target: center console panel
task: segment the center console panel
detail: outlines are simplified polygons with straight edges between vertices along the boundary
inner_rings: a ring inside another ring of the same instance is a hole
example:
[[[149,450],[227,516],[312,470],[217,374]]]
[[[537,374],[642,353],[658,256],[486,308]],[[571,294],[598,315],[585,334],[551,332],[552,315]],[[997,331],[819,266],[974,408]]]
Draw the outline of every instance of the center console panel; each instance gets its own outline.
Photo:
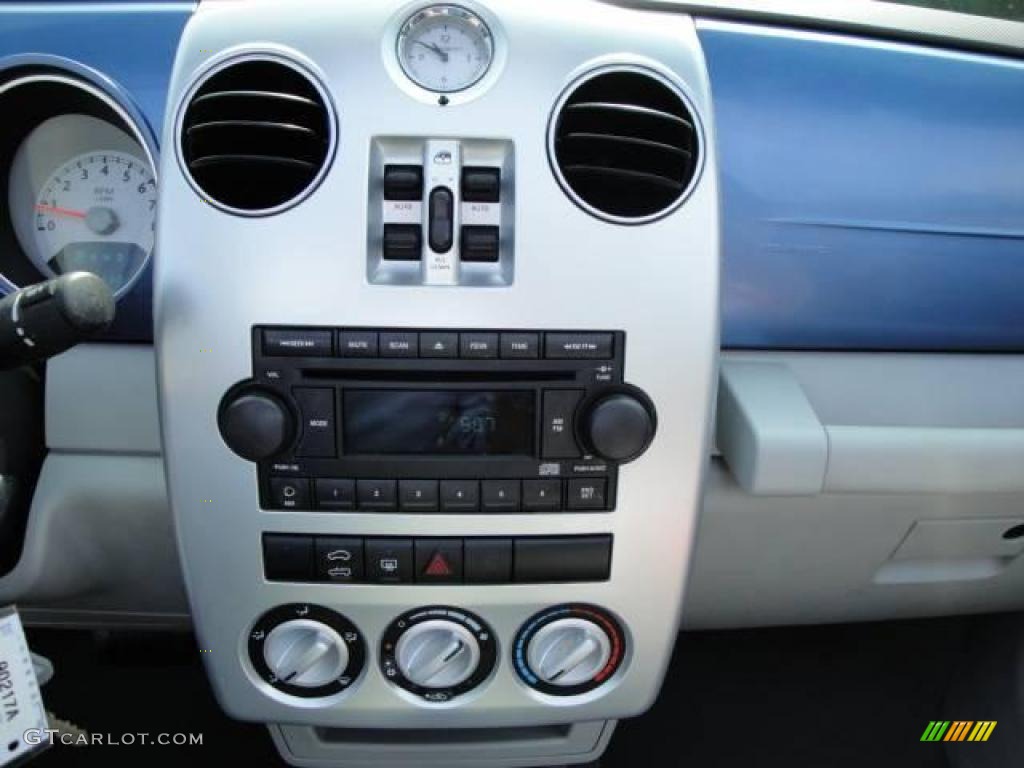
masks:
[[[674,645],[705,468],[718,343],[718,205],[708,82],[692,21],[681,15],[634,11],[594,2],[473,2],[459,7],[315,0],[290,4],[203,2],[186,28],[175,65],[162,166],[155,283],[160,401],[167,479],[195,626],[217,700],[234,717],[273,724],[280,751],[293,763],[368,762],[383,751],[397,764],[519,765],[592,759],[604,748],[614,720],[644,712],[657,694]],[[480,56],[494,53],[474,82],[440,97],[420,83],[445,82],[444,23],[457,23]],[[415,755],[365,736],[385,727],[423,747]],[[290,140],[267,142],[257,120],[287,123]],[[640,134],[618,153],[607,128]]]

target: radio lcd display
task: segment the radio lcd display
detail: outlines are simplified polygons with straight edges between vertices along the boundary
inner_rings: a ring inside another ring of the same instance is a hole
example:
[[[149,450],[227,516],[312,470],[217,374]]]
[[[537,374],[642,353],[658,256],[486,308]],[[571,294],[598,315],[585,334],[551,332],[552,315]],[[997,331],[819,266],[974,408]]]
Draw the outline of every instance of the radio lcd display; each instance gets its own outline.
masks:
[[[532,455],[534,451],[535,396],[534,391],[398,390],[346,389],[343,396],[343,451],[348,455],[412,454],[417,455]]]

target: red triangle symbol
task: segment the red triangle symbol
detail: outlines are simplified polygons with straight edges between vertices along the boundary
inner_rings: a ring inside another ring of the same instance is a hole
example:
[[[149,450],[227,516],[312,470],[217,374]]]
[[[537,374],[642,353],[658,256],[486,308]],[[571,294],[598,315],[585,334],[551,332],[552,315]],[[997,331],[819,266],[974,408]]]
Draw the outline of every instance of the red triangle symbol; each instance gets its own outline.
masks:
[[[439,552],[435,552],[424,571],[424,575],[431,576],[447,576],[452,575],[452,569],[446,558]]]

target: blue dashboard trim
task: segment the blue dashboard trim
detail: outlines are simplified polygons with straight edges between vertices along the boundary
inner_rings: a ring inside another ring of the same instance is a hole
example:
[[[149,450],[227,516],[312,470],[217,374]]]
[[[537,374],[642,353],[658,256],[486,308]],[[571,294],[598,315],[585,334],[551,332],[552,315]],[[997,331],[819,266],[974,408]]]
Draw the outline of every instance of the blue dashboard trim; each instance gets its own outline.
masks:
[[[158,154],[167,92],[177,46],[184,27],[195,7],[195,2],[142,3],[138,2],[42,2],[0,4],[0,68],[5,70],[24,65],[45,66],[75,74],[100,86],[120,102],[152,140],[154,154]],[[117,321],[104,338],[108,340],[147,342],[152,340],[152,261],[132,289],[118,302]],[[6,208],[6,189],[2,189],[2,206]]]
[[[831,34],[701,20],[697,26],[711,75],[722,203],[723,279],[723,344],[730,347],[816,349],[967,351],[1024,351],[1024,61]]]

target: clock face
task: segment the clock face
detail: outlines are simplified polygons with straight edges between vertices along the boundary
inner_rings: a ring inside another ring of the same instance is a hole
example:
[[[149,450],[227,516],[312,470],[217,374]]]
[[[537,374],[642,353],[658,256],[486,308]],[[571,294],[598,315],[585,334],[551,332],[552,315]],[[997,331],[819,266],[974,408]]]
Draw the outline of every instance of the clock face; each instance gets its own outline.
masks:
[[[428,90],[440,93],[450,93],[464,90],[480,80],[490,67],[493,57],[493,40],[489,29],[478,16],[464,8],[453,5],[434,5],[418,11],[403,24],[398,39],[398,58],[405,74],[418,85]]]

